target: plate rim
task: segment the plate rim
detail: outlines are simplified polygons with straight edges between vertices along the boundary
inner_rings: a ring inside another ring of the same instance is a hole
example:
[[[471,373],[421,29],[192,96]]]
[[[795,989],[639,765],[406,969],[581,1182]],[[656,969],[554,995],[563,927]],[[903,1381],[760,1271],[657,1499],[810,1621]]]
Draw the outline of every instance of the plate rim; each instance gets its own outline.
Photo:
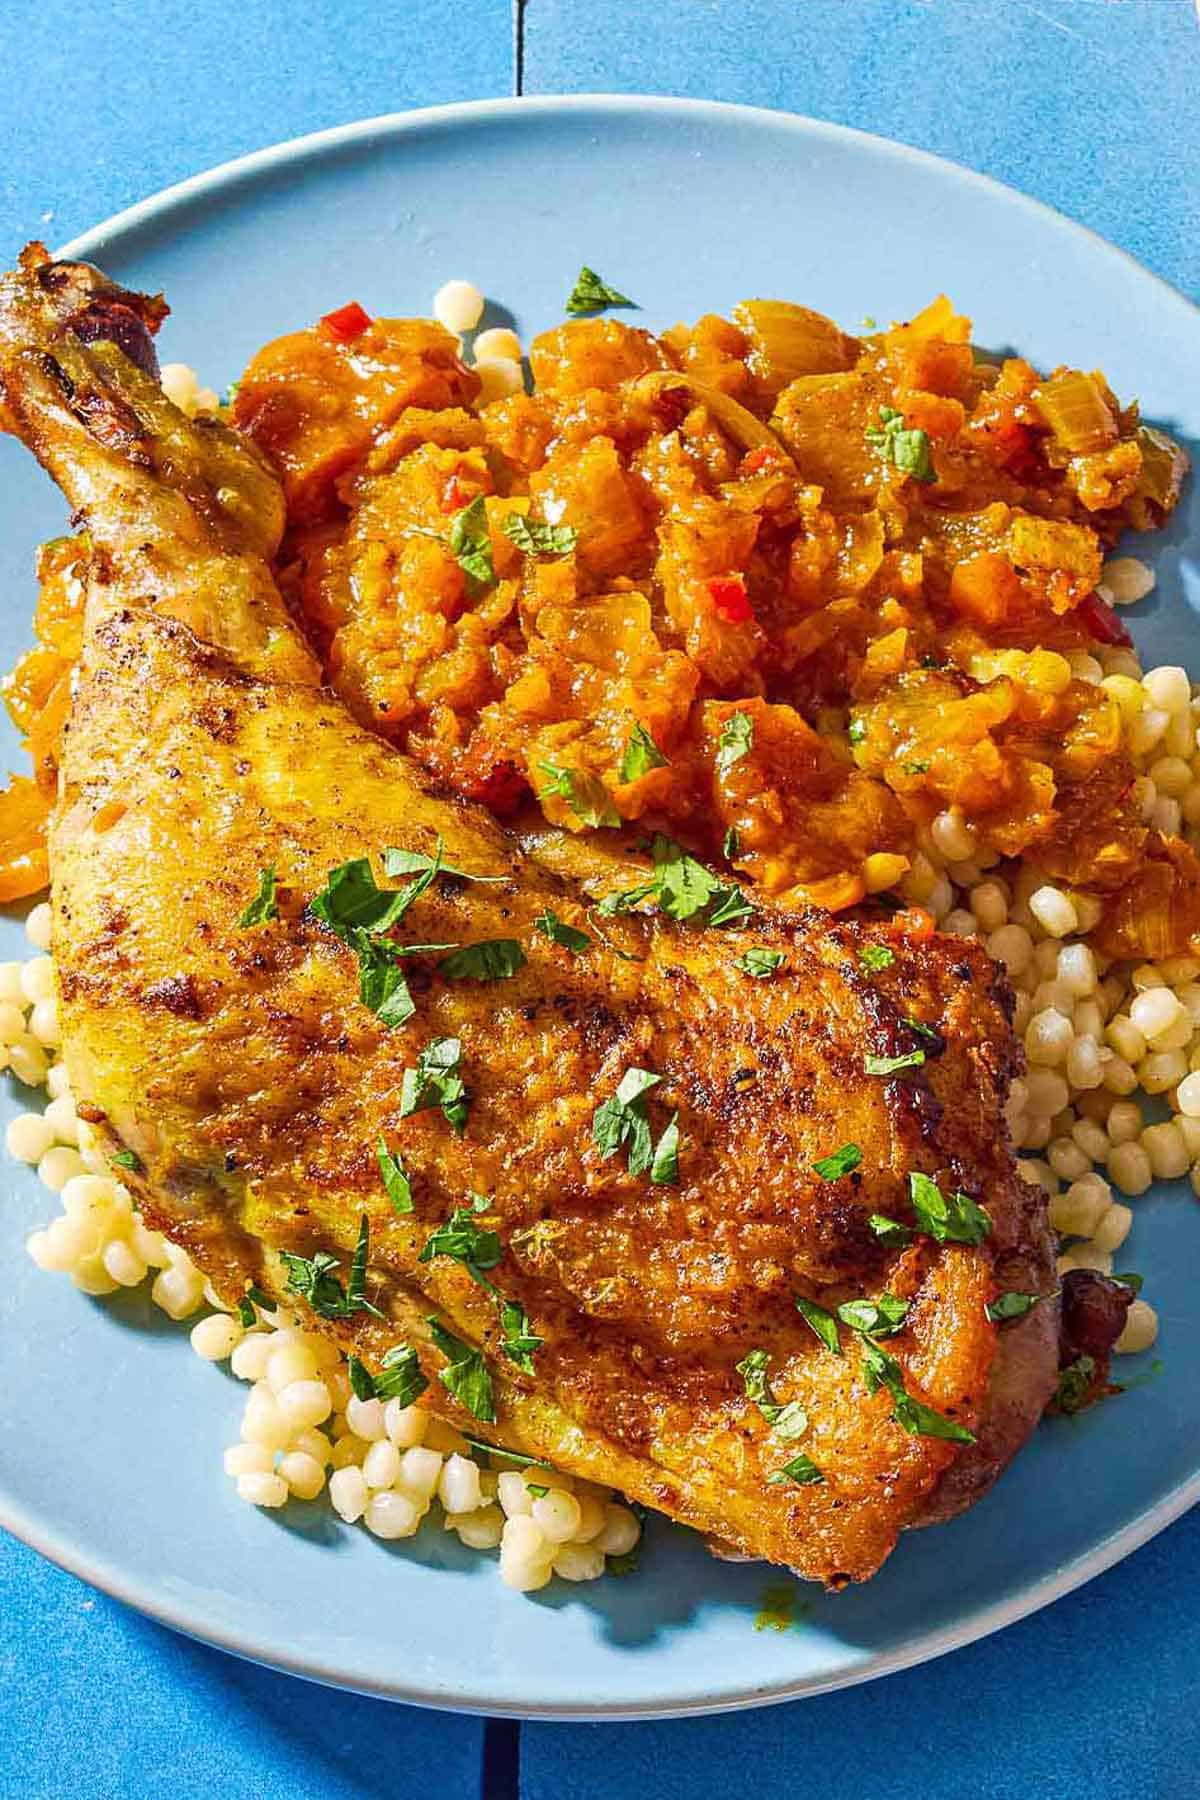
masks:
[[[367,1680],[321,1658],[293,1656],[249,1631],[229,1628],[197,1606],[162,1595],[43,1523],[0,1489],[0,1526],[54,1564],[148,1617],[191,1638],[279,1672],[379,1698],[445,1711],[560,1722],[628,1721],[703,1716],[778,1704],[859,1685],[935,1659],[1028,1617],[1112,1567],[1200,1503],[1200,1467],[1143,1513],[1040,1581],[961,1620],[914,1637],[891,1651],[873,1653],[848,1670],[728,1693],[637,1704],[522,1702],[391,1679]],[[727,116],[805,137],[847,141],[966,184],[1080,237],[1152,283],[1194,328],[1200,320],[1200,305],[1127,251],[1058,209],[1010,185],[933,153],[865,130],[782,110],[721,101],[650,94],[583,93],[566,95],[510,96],[458,102],[378,115],[291,138],[228,160],[159,190],[71,238],[54,255],[79,258],[102,254],[112,239],[155,224],[181,206],[215,195],[255,176],[374,138],[402,138],[432,127],[579,113],[655,113],[666,117]]]

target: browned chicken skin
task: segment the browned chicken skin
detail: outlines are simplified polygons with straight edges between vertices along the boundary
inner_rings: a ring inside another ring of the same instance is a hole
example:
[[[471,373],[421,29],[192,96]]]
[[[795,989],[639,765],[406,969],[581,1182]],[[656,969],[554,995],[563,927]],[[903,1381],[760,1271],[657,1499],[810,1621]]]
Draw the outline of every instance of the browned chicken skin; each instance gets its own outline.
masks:
[[[484,812],[442,794],[414,764],[359,728],[325,691],[269,577],[281,517],[277,489],[259,461],[222,425],[187,422],[114,342],[80,331],[80,288],[95,295],[97,316],[146,317],[142,304],[78,265],[64,278],[34,255],[0,287],[0,379],[7,418],[81,513],[93,543],[84,651],[50,851],[65,1049],[76,1095],[110,1147],[134,1152],[138,1201],[233,1300],[251,1282],[287,1294],[286,1253],[332,1252],[344,1279],[364,1214],[370,1226],[367,1296],[383,1315],[311,1320],[375,1367],[400,1340],[416,1346],[440,1408],[469,1429],[620,1489],[734,1548],[831,1584],[872,1575],[906,1526],[948,1515],[981,1494],[1031,1430],[1054,1387],[1058,1304],[1043,1192],[1016,1176],[1002,1114],[1015,1053],[1004,980],[980,949],[948,938],[911,946],[878,921],[767,914],[721,929],[635,911],[593,926],[579,885],[501,832]],[[447,979],[433,954],[405,961],[416,1012],[390,1031],[359,998],[356,955],[310,909],[332,868],[368,856],[380,881],[385,846],[433,855],[440,841],[445,863],[496,883],[440,877],[407,912],[392,938],[411,945],[517,940],[527,960],[509,980]],[[887,1383],[870,1392],[862,1337],[843,1325],[836,1354],[796,1312],[797,1294],[829,1308],[886,1290],[910,1303],[902,1329],[882,1345],[909,1397],[976,1435],[972,1446],[904,1429]],[[660,1076],[645,1103],[656,1138],[678,1113],[679,1182],[655,1182],[595,1147],[591,1119],[631,1067]],[[525,1370],[503,1355],[497,1301],[458,1261],[417,1259],[431,1232],[475,1192],[504,1250],[489,1279],[544,1341]],[[871,1215],[914,1223],[907,1177],[916,1169],[985,1203],[993,1228],[982,1244],[879,1241]],[[402,1116],[402,1075],[434,1041],[458,1038],[469,1103],[462,1137],[437,1107]],[[478,1425],[444,1392],[428,1314],[486,1354],[497,1416]],[[791,1440],[774,1431],[734,1365],[765,1349],[774,1403],[799,1402],[809,1424]],[[413,1211],[393,1211],[376,1160],[380,1136],[408,1170]],[[238,922],[266,867],[278,875],[278,915],[252,927]],[[1047,1295],[1027,1316],[997,1329],[984,1310],[1005,1289]],[[548,908],[592,939],[582,955],[551,941],[536,926]],[[773,980],[752,980],[736,962],[753,945],[786,956]],[[861,1147],[861,1166],[831,1181],[812,1166],[848,1141]],[[823,1471],[819,1485],[767,1481],[801,1450]],[[893,1076],[866,1073],[864,1057],[927,1053]],[[859,952],[885,941],[895,960],[872,973]]]

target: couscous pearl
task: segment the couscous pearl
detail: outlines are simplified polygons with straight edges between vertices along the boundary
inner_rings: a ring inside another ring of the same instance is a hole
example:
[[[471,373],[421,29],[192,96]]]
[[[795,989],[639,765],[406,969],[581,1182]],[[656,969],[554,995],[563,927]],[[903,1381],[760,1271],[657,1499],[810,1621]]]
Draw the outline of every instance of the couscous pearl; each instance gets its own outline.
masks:
[[[1074,1089],[1089,1090],[1098,1088],[1102,1084],[1104,1063],[1111,1055],[1111,1051],[1102,1051],[1094,1038],[1087,1035],[1076,1036],[1067,1054],[1065,1069],[1067,1079]]]
[[[6,1128],[5,1142],[10,1155],[29,1164],[38,1164],[54,1145],[55,1135],[52,1125],[41,1114],[22,1113],[10,1120]]]
[[[52,909],[48,902],[42,902],[32,908],[25,921],[25,929],[28,940],[38,950],[48,952],[50,948],[52,929]]]
[[[1175,1050],[1153,1051],[1143,1058],[1137,1069],[1138,1082],[1144,1091],[1150,1094],[1164,1093],[1182,1080],[1188,1072],[1188,1062],[1182,1051]]]
[[[1079,925],[1078,915],[1071,897],[1059,889],[1048,885],[1038,888],[1029,898],[1029,908],[1035,918],[1052,937],[1063,938],[1076,931]]]
[[[325,1467],[330,1459],[332,1448],[329,1440],[321,1431],[310,1427],[300,1432],[293,1441],[292,1448],[308,1455]]]
[[[355,1434],[370,1441],[385,1437],[384,1408],[382,1401],[375,1398],[363,1400],[352,1394],[346,1405],[345,1414],[348,1424]]]
[[[1073,1247],[1057,1259],[1057,1269],[1060,1274],[1064,1274],[1071,1269],[1086,1269],[1110,1276],[1113,1268],[1111,1253],[1099,1249],[1092,1243],[1081,1243]]]
[[[1059,952],[1056,961],[1057,980],[1071,993],[1081,999],[1093,993],[1097,984],[1097,969],[1094,954],[1086,944],[1075,943],[1064,946]]]
[[[969,937],[975,935],[978,929],[977,922],[973,914],[960,908],[955,908],[941,922],[941,929],[948,934]]]
[[[1038,1068],[1030,1071],[1026,1080],[1028,1104],[1031,1113],[1048,1119],[1053,1117],[1067,1106],[1069,1099],[1069,1090],[1066,1080],[1056,1071]]]
[[[55,993],[53,960],[47,955],[33,957],[22,965],[20,978],[21,990],[27,1004],[32,1006],[41,1001],[52,999]]]
[[[592,1544],[570,1543],[562,1546],[555,1554],[552,1564],[553,1572],[567,1581],[588,1581],[596,1579],[603,1575],[605,1568],[605,1555]]]
[[[1186,671],[1178,666],[1163,665],[1150,671],[1143,677],[1143,686],[1152,704],[1170,713],[1187,710],[1191,700],[1191,685]]]
[[[1065,1193],[1053,1196],[1050,1201],[1049,1214],[1054,1230],[1065,1236],[1091,1238],[1111,1205],[1111,1191],[1101,1178],[1093,1176],[1075,1180]]]
[[[52,1129],[59,1142],[75,1147],[78,1147],[79,1125],[73,1100],[67,1094],[50,1100],[46,1107],[43,1115],[46,1122]]]
[[[952,807],[934,817],[931,828],[931,835],[935,848],[948,862],[965,862],[973,853],[975,846],[975,834],[966,823],[960,808]]]
[[[271,1351],[268,1338],[263,1334],[256,1332],[243,1338],[231,1354],[231,1372],[241,1380],[255,1382],[264,1379]]]
[[[180,1320],[197,1310],[203,1300],[203,1282],[199,1277],[176,1265],[171,1265],[161,1271],[153,1283],[151,1293],[153,1301],[173,1319]]]
[[[366,1526],[375,1535],[388,1541],[415,1535],[422,1515],[417,1504],[406,1495],[390,1490],[385,1490],[371,1495],[363,1515]]]
[[[417,1446],[405,1450],[400,1457],[400,1479],[405,1488],[427,1499],[432,1497],[436,1489],[442,1466],[442,1457],[438,1452],[425,1446]]]
[[[352,1389],[347,1368],[342,1364],[331,1370],[326,1379],[335,1409],[343,1413],[352,1396]]]
[[[507,1556],[527,1561],[548,1560],[551,1553],[551,1547],[540,1526],[528,1515],[508,1515],[503,1530],[502,1547]]]
[[[1148,1190],[1153,1181],[1153,1171],[1149,1156],[1140,1142],[1124,1142],[1114,1147],[1107,1164],[1108,1173],[1115,1185],[1126,1195],[1137,1196]]]
[[[352,1466],[360,1467],[370,1447],[369,1442],[350,1433],[338,1437],[331,1455],[331,1464],[336,1470]]]
[[[468,1513],[478,1508],[482,1503],[478,1466],[473,1460],[454,1454],[445,1461],[440,1472],[437,1491],[439,1499],[448,1513]]]
[[[496,359],[520,362],[523,352],[521,342],[516,332],[508,328],[501,327],[487,329],[479,333],[474,342],[474,353],[477,360],[487,360]]]
[[[283,1449],[290,1441],[292,1434],[290,1423],[283,1417],[276,1399],[261,1387],[256,1387],[248,1398],[239,1431],[243,1441],[264,1445],[272,1449]]]
[[[641,1535],[641,1527],[636,1516],[628,1507],[610,1502],[605,1508],[605,1523],[603,1529],[594,1541],[595,1545],[607,1555],[624,1555],[633,1549]]]
[[[1117,1354],[1133,1354],[1150,1348],[1158,1337],[1158,1318],[1152,1306],[1139,1298],[1135,1298],[1127,1313],[1124,1328],[1114,1347]]]
[[[67,1272],[70,1266],[70,1261],[60,1262],[54,1253],[48,1231],[39,1228],[26,1239],[26,1251],[37,1267],[47,1272]]]
[[[1189,1155],[1193,1160],[1200,1156],[1200,1120],[1181,1114],[1176,1116],[1175,1123],[1188,1149]]]
[[[325,1484],[324,1467],[315,1458],[300,1450],[292,1449],[281,1458],[276,1470],[294,1496],[303,1500],[313,1500],[320,1494]]]
[[[504,1525],[504,1515],[497,1505],[486,1505],[477,1510],[457,1515],[447,1515],[446,1525],[456,1530],[461,1542],[468,1548],[479,1550],[494,1549],[501,1541]]]
[[[477,404],[483,407],[524,391],[524,374],[520,361],[502,358],[477,359],[473,369],[480,381],[480,389]]]
[[[531,1510],[532,1519],[541,1530],[547,1541],[553,1544],[567,1543],[575,1536],[581,1521],[579,1506],[573,1495],[552,1489],[545,1495],[534,1498]]]
[[[576,1495],[580,1511],[580,1522],[572,1541],[578,1544],[587,1543],[596,1538],[604,1528],[605,1520],[605,1502],[594,1495],[581,1493]]]
[[[1071,1130],[1071,1136],[1080,1149],[1095,1163],[1103,1161],[1107,1156],[1109,1148],[1109,1138],[1105,1129],[1092,1120],[1085,1118],[1077,1121]]]
[[[277,1405],[292,1434],[320,1424],[330,1415],[332,1402],[326,1383],[317,1379],[293,1381],[277,1395]]]
[[[1033,944],[1029,932],[1019,925],[1009,923],[992,932],[986,941],[986,948],[992,957],[1003,964],[1010,976],[1017,976],[1028,966],[1033,952]]]
[[[1171,715],[1168,711],[1151,705],[1127,721],[1125,735],[1128,748],[1134,756],[1145,757],[1160,743],[1169,724]],[[1155,792],[1147,777],[1147,786],[1150,793]]]
[[[481,318],[485,303],[484,296],[474,284],[459,278],[445,282],[438,290],[433,299],[433,314],[436,320],[452,333],[459,334],[473,330]]]
[[[222,1361],[230,1357],[242,1339],[243,1331],[238,1320],[222,1313],[215,1313],[198,1322],[193,1328],[190,1334],[191,1347],[203,1360]]]
[[[387,1436],[399,1449],[406,1449],[420,1445],[424,1439],[428,1415],[423,1409],[414,1405],[404,1406],[395,1398],[385,1403],[384,1422]]]
[[[43,1084],[49,1068],[44,1048],[31,1035],[24,1035],[8,1046],[8,1062],[13,1072],[25,1086],[37,1087]]]
[[[1160,796],[1164,795],[1180,800],[1192,784],[1192,773],[1189,763],[1179,756],[1166,755],[1158,759],[1151,767],[1150,773]]]
[[[972,890],[969,897],[969,906],[981,929],[991,933],[999,929],[1007,922],[1008,908],[1008,894],[1000,883],[985,880]]]
[[[134,1250],[150,1267],[161,1268],[167,1264],[166,1241],[162,1234],[152,1231],[143,1224],[139,1217],[135,1214],[130,1240]]]
[[[244,1442],[227,1447],[223,1456],[224,1471],[229,1476],[235,1478],[245,1474],[272,1472],[274,1463],[274,1451],[265,1445]]]
[[[1018,1147],[1023,1149],[1038,1150],[1045,1149],[1052,1137],[1050,1119],[1042,1117],[1027,1119]]]
[[[105,1246],[101,1254],[101,1260],[106,1273],[121,1286],[130,1288],[138,1286],[145,1278],[148,1271],[145,1263],[123,1239],[114,1239]]]
[[[43,1046],[54,1047],[58,1045],[61,1039],[57,1003],[55,999],[49,998],[38,1002],[31,1010],[29,1022],[30,1034]]]
[[[1103,1036],[1104,1028],[1104,1017],[1100,1006],[1093,998],[1078,1000],[1073,1013],[1072,1022],[1077,1036],[1089,1036],[1099,1042]]]
[[[1102,578],[1112,605],[1125,605],[1134,603],[1154,589],[1156,579],[1153,571],[1138,557],[1120,556],[1105,561],[1102,570]]]
[[[27,1005],[21,979],[23,964],[15,961],[0,963],[0,1003],[22,1007]]]
[[[1052,1007],[1035,1015],[1026,1031],[1024,1041],[1027,1060],[1032,1064],[1052,1066],[1062,1062],[1074,1039],[1071,1020]]]
[[[307,1347],[296,1343],[285,1343],[278,1348],[273,1349],[268,1361],[265,1378],[272,1391],[279,1395],[294,1382],[308,1382],[315,1379],[317,1372],[316,1360]]]
[[[68,1072],[64,1064],[60,1063],[52,1066],[48,1071],[46,1084],[49,1093],[54,1101],[70,1096],[70,1084]]]
[[[1110,1252],[1114,1251],[1124,1243],[1132,1226],[1133,1214],[1130,1208],[1119,1202],[1114,1202],[1107,1210],[1093,1233],[1092,1240],[1098,1249]]]
[[[1071,1138],[1060,1137],[1053,1140],[1047,1148],[1046,1160],[1059,1178],[1066,1181],[1075,1181],[1089,1172],[1090,1160]]]
[[[104,1296],[116,1291],[119,1284],[108,1275],[99,1256],[92,1255],[84,1258],[76,1264],[71,1273],[72,1282],[79,1290],[92,1296]]]
[[[1017,1161],[1017,1172],[1020,1177],[1032,1185],[1041,1185],[1049,1195],[1058,1192],[1058,1179],[1047,1163],[1040,1159],[1028,1158]]]
[[[289,1490],[286,1482],[276,1473],[250,1473],[238,1476],[236,1484],[239,1497],[258,1507],[267,1508],[278,1508],[286,1503]]]
[[[1126,1096],[1134,1092],[1138,1085],[1138,1077],[1136,1071],[1124,1058],[1114,1055],[1103,1067],[1102,1084],[1108,1091],[1119,1096]]]
[[[353,1523],[360,1519],[365,1511],[370,1495],[365,1479],[360,1468],[349,1466],[336,1469],[329,1479],[329,1492],[332,1505],[345,1522]]]
[[[1149,1126],[1142,1132],[1141,1145],[1149,1159],[1151,1168],[1155,1176],[1162,1179],[1174,1179],[1186,1173],[1190,1165],[1190,1157],[1182,1136],[1173,1121]]]
[[[1159,1039],[1181,1021],[1187,1019],[1187,1012],[1170,988],[1163,986],[1143,990],[1137,994],[1129,1009],[1131,1021],[1151,1045],[1157,1045]]]
[[[388,1438],[373,1441],[362,1463],[363,1474],[368,1486],[373,1489],[391,1488],[400,1477],[401,1454]]]
[[[508,1518],[531,1515],[532,1500],[523,1476],[516,1471],[505,1471],[498,1476],[497,1491],[499,1503]]]
[[[38,1175],[43,1184],[53,1192],[59,1193],[69,1181],[85,1174],[85,1165],[77,1150],[61,1145],[55,1145],[47,1151],[38,1164]]]

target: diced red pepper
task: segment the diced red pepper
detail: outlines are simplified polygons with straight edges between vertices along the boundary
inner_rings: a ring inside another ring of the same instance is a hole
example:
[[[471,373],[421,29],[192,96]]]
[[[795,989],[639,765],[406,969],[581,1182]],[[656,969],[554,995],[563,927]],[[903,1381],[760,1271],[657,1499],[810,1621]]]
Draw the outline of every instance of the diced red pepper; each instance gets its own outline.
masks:
[[[484,805],[498,818],[508,818],[517,812],[531,797],[531,790],[522,772],[514,762],[499,758],[480,771],[460,774],[456,783],[467,798]]]
[[[914,906],[894,914],[890,922],[891,930],[913,942],[925,942],[932,936],[935,928],[934,916],[926,908]]]
[[[1127,648],[1132,646],[1132,638],[1112,607],[1094,592],[1086,597],[1075,610],[1075,616],[1093,638],[1104,645]]]
[[[467,497],[459,482],[457,477],[450,477],[445,485],[440,502],[440,508],[443,513],[452,514],[462,510],[468,503]]]
[[[708,590],[717,613],[729,623],[741,623],[753,619],[754,614],[743,579],[732,577],[719,577],[708,580]]]
[[[773,446],[762,444],[747,452],[738,465],[738,474],[749,475],[760,472],[766,465],[778,459],[779,453]]]
[[[336,343],[349,343],[354,341],[368,329],[372,322],[370,316],[359,303],[353,301],[321,317],[318,328],[327,338]]]

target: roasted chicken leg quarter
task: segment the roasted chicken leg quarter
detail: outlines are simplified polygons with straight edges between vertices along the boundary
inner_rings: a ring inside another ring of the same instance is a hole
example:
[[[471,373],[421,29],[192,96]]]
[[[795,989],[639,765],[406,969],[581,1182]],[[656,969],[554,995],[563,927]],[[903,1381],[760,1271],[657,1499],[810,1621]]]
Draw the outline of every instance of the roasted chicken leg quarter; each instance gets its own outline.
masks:
[[[432,1403],[470,1432],[620,1489],[729,1547],[835,1586],[874,1574],[905,1527],[955,1511],[982,1493],[1032,1429],[1055,1383],[1058,1305],[1043,1191],[1017,1177],[1003,1110],[1016,1055],[1004,977],[975,945],[944,938],[913,945],[879,918],[783,917],[727,893],[727,925],[671,917],[663,898],[598,920],[582,889],[348,717],[289,619],[270,574],[283,516],[278,487],[255,453],[216,420],[188,421],[166,401],[152,373],[153,304],[33,250],[0,289],[0,375],[5,419],[58,482],[89,535],[86,630],[51,839],[54,927],[65,1054],[76,1096],[150,1220],[187,1249],[230,1303],[252,1283],[298,1308],[377,1373],[410,1347]],[[1046,1296],[1022,1318],[996,1325],[987,1306],[1004,1290]],[[770,980],[741,966],[748,950],[779,953]]]

